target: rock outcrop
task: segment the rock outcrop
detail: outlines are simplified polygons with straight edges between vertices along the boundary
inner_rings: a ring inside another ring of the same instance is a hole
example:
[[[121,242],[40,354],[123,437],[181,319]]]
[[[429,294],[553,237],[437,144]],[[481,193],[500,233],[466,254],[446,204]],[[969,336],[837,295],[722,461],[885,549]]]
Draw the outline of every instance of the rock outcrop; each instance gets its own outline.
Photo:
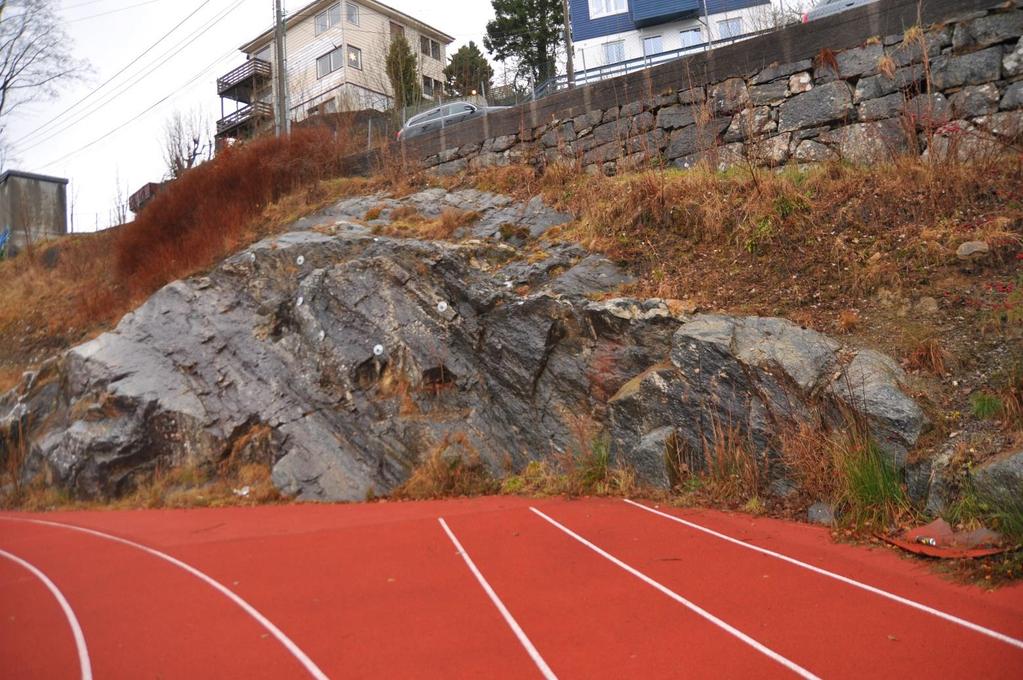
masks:
[[[299,223],[297,230],[262,241],[226,260],[206,275],[168,284],[111,331],[50,361],[0,400],[0,432],[28,453],[21,474],[26,480],[40,475],[80,497],[109,497],[125,493],[158,465],[216,464],[231,455],[271,464],[275,484],[285,493],[316,500],[358,499],[395,488],[427,453],[454,441],[452,455],[478,454],[495,472],[578,447],[581,418],[610,432],[613,453],[651,483],[668,484],[667,448],[683,440],[696,451],[716,422],[737,426],[767,458],[780,428],[812,417],[833,418],[844,408],[868,424],[883,449],[901,464],[926,422],[921,410],[900,389],[900,369],[875,352],[845,350],[836,341],[783,320],[682,314],[677,305],[661,300],[593,300],[629,279],[615,264],[573,245],[553,244],[525,259],[519,249],[502,241],[501,224],[525,222],[532,236],[566,219],[539,204],[515,205],[502,197],[477,193],[404,198],[431,206],[458,203],[479,214],[465,234],[483,237],[452,243],[382,237],[358,220],[381,199],[348,201]],[[255,429],[270,432],[268,445],[247,446]]]

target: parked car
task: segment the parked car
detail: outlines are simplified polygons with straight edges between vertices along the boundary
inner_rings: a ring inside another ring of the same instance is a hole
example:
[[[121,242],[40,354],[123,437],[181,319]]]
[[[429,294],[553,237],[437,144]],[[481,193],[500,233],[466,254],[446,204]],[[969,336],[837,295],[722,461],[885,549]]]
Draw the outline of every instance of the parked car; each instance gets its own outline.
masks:
[[[408,120],[398,134],[398,139],[408,139],[437,130],[467,120],[485,115],[489,111],[501,109],[508,107],[482,107],[466,101],[451,102],[430,109],[414,116]]]
[[[803,23],[840,13],[856,7],[871,4],[879,0],[822,0],[819,3],[807,12],[803,14]]]

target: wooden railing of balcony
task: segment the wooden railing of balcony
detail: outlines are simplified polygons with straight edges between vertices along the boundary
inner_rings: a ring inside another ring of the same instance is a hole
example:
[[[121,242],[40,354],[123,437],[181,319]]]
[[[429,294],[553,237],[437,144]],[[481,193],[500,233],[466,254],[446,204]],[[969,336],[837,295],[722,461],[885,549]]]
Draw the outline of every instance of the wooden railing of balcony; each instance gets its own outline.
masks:
[[[249,59],[243,64],[222,77],[217,79],[218,94],[223,94],[239,84],[250,78],[263,79],[269,80],[272,76],[272,68],[270,63],[264,60],[258,59]]]
[[[217,133],[218,135],[237,127],[253,119],[272,119],[274,114],[271,104],[264,102],[255,102],[244,107],[226,116],[217,122]]]

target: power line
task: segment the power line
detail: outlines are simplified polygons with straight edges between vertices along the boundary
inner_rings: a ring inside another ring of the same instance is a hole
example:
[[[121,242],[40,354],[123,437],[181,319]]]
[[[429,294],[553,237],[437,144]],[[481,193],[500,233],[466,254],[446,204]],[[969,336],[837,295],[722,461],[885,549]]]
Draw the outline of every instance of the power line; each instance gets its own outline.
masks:
[[[66,10],[73,9],[84,6],[95,4],[104,0],[84,0],[86,1],[63,7],[59,8],[62,10]]]
[[[163,1],[161,0],[145,0],[147,1],[124,7],[106,11],[92,15],[65,20],[64,23],[69,24],[86,21],[126,11],[147,5]]]
[[[56,128],[43,133],[41,137],[19,151],[24,153],[39,146],[81,122],[129,91],[133,87],[171,59],[181,53],[183,48],[189,46],[242,4],[246,0],[236,0],[233,4],[224,9],[207,24],[193,32],[161,54],[155,61],[133,76],[99,101],[92,104],[85,110],[77,114],[70,120],[64,122]]]
[[[201,78],[235,52],[234,47],[214,61],[186,82],[146,108],[134,116],[115,127],[99,137],[80,147],[60,157],[39,167],[46,168],[61,162],[93,146],[140,119],[145,115],[165,102],[179,92],[185,89]]]
[[[133,66],[196,14],[212,0],[203,0],[200,5],[160,38],[132,60],[124,67],[107,80],[49,120],[22,137],[14,141],[12,145],[16,146],[25,140],[31,137],[41,130],[47,127],[87,100]]]

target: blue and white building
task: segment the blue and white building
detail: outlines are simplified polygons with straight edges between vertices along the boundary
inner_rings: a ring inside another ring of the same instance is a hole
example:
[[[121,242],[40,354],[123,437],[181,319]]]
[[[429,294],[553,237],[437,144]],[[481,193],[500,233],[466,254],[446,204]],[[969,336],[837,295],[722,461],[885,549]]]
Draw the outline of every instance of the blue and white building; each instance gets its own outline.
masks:
[[[749,34],[772,28],[783,0],[755,0],[569,0],[574,44],[574,63],[578,73],[599,79],[608,75],[608,67],[632,62],[639,68],[677,57],[684,50],[697,51],[711,45],[728,43]]]

